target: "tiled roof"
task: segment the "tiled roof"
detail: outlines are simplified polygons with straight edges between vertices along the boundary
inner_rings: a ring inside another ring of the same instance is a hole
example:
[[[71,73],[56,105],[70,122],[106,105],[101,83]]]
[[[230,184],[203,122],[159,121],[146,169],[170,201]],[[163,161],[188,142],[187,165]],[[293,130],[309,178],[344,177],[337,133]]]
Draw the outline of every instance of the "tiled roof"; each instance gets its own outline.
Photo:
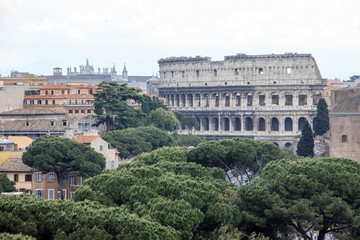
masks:
[[[8,172],[13,172],[11,171],[18,172],[29,172],[34,169],[23,163],[22,158],[10,158],[0,166],[0,173],[1,171]]]
[[[81,143],[90,143],[94,140],[100,136],[86,136],[80,135],[82,136],[77,136],[74,140]]]
[[[2,112],[1,111],[0,116],[10,116],[27,115],[65,115],[65,113],[49,109],[17,109],[12,111]]]
[[[45,85],[47,86],[43,86],[41,89],[41,90],[45,90],[49,89],[54,90],[63,89],[70,90],[71,88],[71,86],[65,85]]]
[[[45,119],[13,120],[6,120],[2,123],[0,123],[1,128],[5,131],[64,131],[69,128],[70,125],[76,120],[72,118],[68,118],[70,119]],[[63,127],[63,120],[67,120],[67,125]],[[27,126],[27,122],[28,124],[30,126]],[[53,122],[53,125],[50,123]]]
[[[89,94],[60,94],[58,95],[25,95],[24,98],[26,100],[46,99],[93,99],[94,97],[93,95]]]

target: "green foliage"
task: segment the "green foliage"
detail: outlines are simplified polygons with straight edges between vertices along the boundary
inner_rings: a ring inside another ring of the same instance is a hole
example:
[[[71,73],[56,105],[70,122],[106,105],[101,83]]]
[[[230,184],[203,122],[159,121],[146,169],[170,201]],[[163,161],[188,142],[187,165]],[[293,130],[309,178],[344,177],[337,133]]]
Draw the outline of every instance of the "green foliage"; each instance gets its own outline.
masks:
[[[91,200],[98,201],[109,206],[124,206],[133,213],[160,223],[164,226],[168,226],[174,228],[182,239],[192,239],[194,234],[203,234],[208,231],[212,231],[224,224],[233,224],[236,220],[235,214],[240,214],[234,204],[225,202],[222,194],[225,190],[233,187],[224,181],[225,174],[223,170],[206,168],[194,163],[186,163],[187,148],[170,147],[164,147],[149,153],[144,153],[136,157],[131,163],[122,165],[115,171],[99,175],[86,181],[86,186],[79,189],[74,196],[75,201]]]
[[[152,110],[149,114],[148,119],[148,123],[149,125],[153,124],[156,127],[160,129],[168,131],[173,132],[179,129],[179,125],[180,123],[173,112],[166,110],[163,108],[157,108],[156,110]]]
[[[0,239],[5,240],[35,240],[37,239],[29,236],[27,236],[20,234],[13,234],[5,233],[1,233],[0,235]]]
[[[140,239],[146,240],[151,239],[180,239],[176,232],[173,228],[160,225],[159,223],[146,219],[130,213],[124,208],[120,207],[105,207],[99,203],[86,201],[77,203],[70,201],[48,201],[30,196],[24,195],[22,196],[16,196],[2,197],[0,203],[0,232],[5,232],[13,234],[21,233],[39,239],[133,239],[135,240]]]
[[[290,154],[271,143],[256,141],[248,139],[235,138],[230,140],[212,141],[200,144],[194,149],[189,152],[188,157],[188,161],[197,163],[207,167],[219,167],[227,171],[235,169],[242,174],[246,174],[250,180],[258,176],[263,168],[268,162],[288,156]]]
[[[90,177],[99,174],[105,167],[105,159],[102,154],[95,152],[95,150],[83,144],[66,138],[62,138],[55,136],[44,136],[46,137],[37,138],[23,155],[23,162],[27,165],[42,171],[45,173],[49,172],[53,172],[56,174],[59,185],[59,191],[62,192],[62,179],[67,178],[70,173],[79,176]]]
[[[310,125],[307,120],[304,124],[302,131],[302,134],[299,142],[297,146],[297,154],[300,156],[307,157],[311,157],[313,156],[313,152],[314,144],[313,133]]]
[[[205,143],[206,141],[205,137],[201,137],[190,134],[188,135],[179,135],[179,134],[175,132],[172,134],[173,142],[174,140],[174,145],[179,146],[196,146],[201,143]]]
[[[173,144],[172,139],[166,131],[153,127],[140,127],[136,128],[130,128],[108,132],[101,136],[113,146],[117,148],[119,152],[119,156],[126,158],[128,157],[135,156],[144,152],[149,152],[160,147],[166,146],[170,146]]]
[[[180,122],[181,125],[185,128],[190,129],[194,128],[197,129],[199,128],[199,124],[197,120],[192,116],[186,116],[179,112],[174,112],[175,116],[177,117]]]
[[[360,180],[360,164],[354,161],[346,159],[334,158],[310,159],[312,158],[298,158],[293,160],[285,159],[271,162],[262,170],[261,177],[240,188],[240,192],[241,203],[240,207],[243,211],[241,226],[247,226],[247,232],[262,232],[269,236],[271,239],[275,238],[279,231],[284,237],[289,233],[296,233],[300,234],[305,238],[308,231],[313,230],[319,231],[319,239],[323,239],[325,233],[330,232],[337,232],[341,233],[353,231],[359,218]]]
[[[0,193],[3,192],[11,192],[15,191],[15,186],[14,188],[15,182],[9,180],[7,176],[6,175],[0,174]]]
[[[328,106],[325,100],[323,98],[319,100],[317,107],[317,115],[315,119],[314,120],[314,134],[317,135],[322,135],[329,130],[329,123]]]
[[[107,130],[111,130],[122,129],[130,127],[136,127],[142,125],[145,117],[144,113],[140,110],[132,107],[127,104],[131,101],[138,102],[142,102],[142,96],[138,94],[140,91],[133,88],[129,88],[125,83],[120,85],[116,82],[103,82],[97,86],[101,87],[101,91],[98,91],[92,95],[94,95],[94,101],[93,101],[95,109],[96,127],[102,124],[106,124]]]
[[[146,113],[147,114],[154,110],[161,108],[167,110],[167,108],[163,103],[162,101],[161,101],[156,97],[151,98],[147,95],[143,95],[142,103],[141,104],[141,108],[142,112]]]

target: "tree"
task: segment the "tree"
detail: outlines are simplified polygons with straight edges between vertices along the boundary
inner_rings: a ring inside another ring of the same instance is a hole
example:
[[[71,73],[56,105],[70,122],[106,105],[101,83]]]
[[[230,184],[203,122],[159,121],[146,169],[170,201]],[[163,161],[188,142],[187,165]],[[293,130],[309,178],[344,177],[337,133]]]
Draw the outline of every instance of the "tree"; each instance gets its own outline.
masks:
[[[173,112],[166,110],[162,108],[157,108],[156,110],[152,110],[149,114],[148,119],[148,125],[152,124],[156,127],[170,132],[173,132],[179,129],[179,125],[180,123]]]
[[[185,128],[191,129],[193,128],[198,129],[199,127],[199,122],[192,116],[186,116],[179,112],[174,112],[175,116],[177,117],[180,122],[181,125]]]
[[[313,133],[310,125],[307,120],[303,125],[302,134],[300,140],[297,146],[297,154],[300,156],[307,157],[311,157],[313,156],[313,152],[314,144]]]
[[[23,155],[23,162],[27,165],[42,171],[45,173],[54,172],[57,177],[57,179],[59,186],[59,191],[61,194],[61,199],[63,199],[62,188],[63,179],[68,177],[70,173],[77,176],[91,177],[100,173],[105,167],[105,158],[93,149],[83,144],[66,138],[62,138],[54,136],[44,136],[46,137],[37,138]]]
[[[141,104],[141,108],[143,113],[147,113],[147,114],[154,110],[159,109],[157,108],[162,108],[166,110],[167,110],[167,108],[161,100],[158,99],[160,98],[155,97],[151,98],[147,95],[143,95],[142,103]]]
[[[116,82],[103,82],[98,85],[102,90],[93,93],[94,97],[94,101],[96,124],[94,125],[98,126],[101,124],[106,124],[107,131],[112,130],[121,129],[131,127],[136,127],[142,124],[145,116],[141,110],[129,106],[129,102],[132,101],[135,103],[142,101],[142,96],[138,94],[140,91],[133,88],[129,88],[125,83],[120,85]]]
[[[289,155],[288,151],[283,150],[271,143],[267,142],[263,142],[246,139],[235,138],[230,140],[228,139],[217,141],[212,141],[200,144],[194,149],[189,152],[188,157],[188,161],[197,163],[207,167],[219,167],[223,169],[227,172],[231,170],[235,174],[239,174],[242,179],[244,174],[249,181],[259,176],[261,171],[268,162],[283,158]]]
[[[360,222],[359,216],[360,182],[360,164],[352,160],[337,158],[322,158],[318,159],[306,158],[296,158],[291,160],[286,159],[270,162],[263,170],[259,178],[240,188],[239,194],[241,199],[239,207],[244,211],[240,226],[246,226],[246,232],[263,232],[273,240],[280,235],[286,238],[289,233],[298,233],[305,239],[310,239],[310,231],[319,231],[318,239],[323,240],[326,233],[352,234],[354,226],[358,226]]]
[[[317,108],[317,115],[315,119],[314,120],[314,134],[317,135],[321,136],[322,135],[329,130],[329,123],[328,106],[325,100],[326,99],[321,98],[318,103]]]
[[[106,133],[101,136],[113,146],[117,148],[119,152],[119,156],[126,158],[130,157],[135,156],[144,152],[149,152],[163,146],[173,146],[173,141],[169,134],[165,131],[154,127],[139,127],[137,128],[129,128],[120,130],[112,131]]]
[[[3,192],[11,192],[15,191],[15,186],[14,188],[15,182],[9,180],[7,176],[6,175],[0,174],[0,193]]]

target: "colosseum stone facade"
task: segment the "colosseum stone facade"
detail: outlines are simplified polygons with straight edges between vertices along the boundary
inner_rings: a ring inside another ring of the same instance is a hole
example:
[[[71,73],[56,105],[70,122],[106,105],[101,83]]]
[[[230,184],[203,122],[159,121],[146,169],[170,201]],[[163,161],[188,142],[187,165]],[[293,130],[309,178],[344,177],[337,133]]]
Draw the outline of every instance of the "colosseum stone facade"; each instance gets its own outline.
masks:
[[[285,53],[287,54],[255,55],[238,54],[233,56],[225,56],[224,61],[211,61],[211,57],[172,57],[159,60],[160,83],[159,90],[159,96],[166,98],[168,104],[172,110],[181,112],[185,115],[193,115],[198,121],[201,127],[192,130],[193,135],[206,136],[207,140],[237,137],[251,138],[257,140],[273,142],[281,147],[293,149],[299,140],[300,131],[305,119],[312,123],[316,113],[316,104],[323,95],[323,90],[326,86],[326,81],[322,78],[314,58],[309,54]],[[180,134],[190,130],[181,129]]]

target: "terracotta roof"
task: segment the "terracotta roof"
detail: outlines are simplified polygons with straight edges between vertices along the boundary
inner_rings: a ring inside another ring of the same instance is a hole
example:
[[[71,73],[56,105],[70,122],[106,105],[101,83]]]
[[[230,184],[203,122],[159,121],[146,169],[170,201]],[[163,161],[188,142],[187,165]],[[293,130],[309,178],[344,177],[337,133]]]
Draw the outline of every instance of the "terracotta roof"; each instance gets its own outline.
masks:
[[[50,109],[17,109],[12,111],[2,112],[1,111],[0,116],[11,116],[28,115],[65,115],[65,113]]]
[[[4,171],[5,172],[29,172],[34,169],[23,163],[22,158],[10,158],[0,166],[0,172]]]
[[[55,90],[59,89],[63,89],[70,90],[71,88],[71,86],[65,85],[48,85],[44,86],[40,89],[42,90],[51,89]]]
[[[74,140],[81,143],[90,143],[97,138],[101,136],[86,136],[80,135],[82,136],[77,136]]]
[[[28,100],[45,99],[92,99],[95,97],[91,94],[60,94],[58,95],[26,95],[25,94],[24,99]]]
[[[67,129],[71,128],[72,124],[77,120],[75,118],[61,119],[57,119],[53,118],[55,119],[40,119],[18,120],[4,120],[3,124],[2,121],[0,124],[1,128],[5,131],[59,131],[64,131]],[[63,127],[63,120],[67,120],[67,125]],[[53,125],[50,123],[53,122]]]

